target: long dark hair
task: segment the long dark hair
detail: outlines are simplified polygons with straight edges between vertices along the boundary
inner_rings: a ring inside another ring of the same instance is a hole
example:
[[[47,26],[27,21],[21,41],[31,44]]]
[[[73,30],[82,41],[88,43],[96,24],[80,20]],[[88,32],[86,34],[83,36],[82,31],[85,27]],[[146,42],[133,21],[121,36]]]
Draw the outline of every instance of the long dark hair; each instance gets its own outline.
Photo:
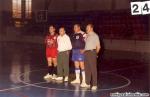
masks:
[[[56,26],[54,25],[50,25],[49,24],[48,29],[47,33],[48,31],[47,35],[50,35],[49,28],[52,27],[55,29],[55,34],[57,34],[56,31]]]

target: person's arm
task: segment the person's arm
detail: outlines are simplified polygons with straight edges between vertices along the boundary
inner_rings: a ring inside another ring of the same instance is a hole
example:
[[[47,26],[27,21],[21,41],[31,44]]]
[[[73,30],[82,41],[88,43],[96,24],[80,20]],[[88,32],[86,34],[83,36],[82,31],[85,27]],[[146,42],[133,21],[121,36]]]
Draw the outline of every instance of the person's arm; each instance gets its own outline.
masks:
[[[66,49],[71,50],[72,48],[72,46],[71,41],[68,35],[67,37],[67,42],[68,48]]]
[[[98,54],[101,48],[99,37],[97,35],[96,40],[96,53]]]
[[[83,40],[86,41],[87,35],[85,32],[83,35]]]
[[[86,33],[83,33],[81,37],[82,37],[82,41],[85,43],[86,41],[86,36],[87,38]],[[84,54],[83,53],[85,52],[85,48],[84,49],[80,49],[80,53]],[[84,48],[85,46],[85,45],[84,43]]]
[[[102,47],[98,44],[97,43],[96,49],[96,53],[100,53],[99,52],[101,48]]]
[[[83,36],[84,46],[84,48],[82,49],[80,49],[80,53],[83,54],[85,52],[85,48],[86,42]]]

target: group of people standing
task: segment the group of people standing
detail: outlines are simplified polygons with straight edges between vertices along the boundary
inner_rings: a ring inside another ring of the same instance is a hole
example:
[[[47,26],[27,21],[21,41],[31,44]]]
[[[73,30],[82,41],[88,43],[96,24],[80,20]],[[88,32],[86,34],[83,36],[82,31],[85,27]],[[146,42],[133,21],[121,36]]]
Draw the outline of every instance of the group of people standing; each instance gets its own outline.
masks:
[[[74,63],[75,67],[75,73],[76,79],[72,81],[71,80],[71,84],[80,84],[81,87],[86,88],[90,88],[90,86],[92,90],[97,90],[97,55],[99,52],[101,47],[98,35],[94,32],[94,28],[93,24],[88,24],[86,27],[86,32],[82,31],[81,28],[80,24],[75,24],[73,28],[74,29],[74,33],[69,37],[66,33],[66,31],[64,27],[60,27],[59,30],[59,34],[55,33],[56,29],[53,25],[49,26],[49,33],[46,37],[45,39],[46,49],[46,55],[48,63],[48,74],[44,76],[44,79],[48,79],[49,78],[53,79],[57,81],[62,81],[66,82],[68,81],[69,73],[69,63],[70,53],[72,49],[72,54],[71,58]],[[81,75],[82,77],[79,76]]]

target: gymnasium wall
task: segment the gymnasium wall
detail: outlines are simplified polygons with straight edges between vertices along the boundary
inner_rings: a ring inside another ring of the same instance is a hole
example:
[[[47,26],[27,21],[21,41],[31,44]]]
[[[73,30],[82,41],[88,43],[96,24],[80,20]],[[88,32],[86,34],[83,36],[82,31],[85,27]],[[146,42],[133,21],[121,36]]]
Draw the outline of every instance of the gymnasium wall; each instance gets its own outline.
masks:
[[[49,7],[49,12],[58,12],[56,13],[63,12],[71,12],[75,11],[80,12],[92,10],[103,10],[108,11],[112,10],[129,9],[129,0],[121,0],[121,3],[120,0],[52,0],[51,3],[51,5]],[[134,40],[122,39],[118,39],[104,38],[105,49],[107,50],[122,51],[134,52],[143,53],[150,53],[150,41],[146,40]],[[2,28],[6,28],[4,30],[6,33],[4,35],[0,35],[0,41],[5,41],[10,42],[8,41],[23,42],[42,43],[43,43],[43,35],[42,37],[38,36],[31,36],[21,35],[19,31],[20,30],[16,30],[12,27],[11,26],[5,27],[5,25],[2,25],[2,22],[0,22],[0,34],[4,33],[3,32]],[[12,4],[9,2],[12,2],[12,0],[0,0],[0,15],[2,15],[1,13],[2,11],[11,12]],[[44,9],[44,0],[33,0],[33,11],[37,12],[36,11]],[[73,5],[75,1],[77,5]],[[148,20],[150,23],[150,18]],[[76,10],[74,9],[76,6]],[[150,25],[148,25],[149,27],[150,29]],[[149,31],[150,33],[150,30],[146,30]],[[1,17],[0,19],[2,19]],[[7,23],[6,21],[5,23]],[[104,26],[103,28],[105,28]],[[104,32],[106,32],[105,30]]]
[[[121,3],[120,0],[49,0],[50,2],[49,8],[49,12],[56,12],[54,13],[61,12],[72,12],[76,11],[78,12],[89,11],[106,10],[112,10],[129,9],[130,7],[130,0],[121,0]],[[32,0],[32,4],[33,12],[39,10],[43,10],[45,5],[45,0]],[[3,11],[11,11],[12,9],[12,0],[2,0],[0,1],[2,5],[1,6]]]

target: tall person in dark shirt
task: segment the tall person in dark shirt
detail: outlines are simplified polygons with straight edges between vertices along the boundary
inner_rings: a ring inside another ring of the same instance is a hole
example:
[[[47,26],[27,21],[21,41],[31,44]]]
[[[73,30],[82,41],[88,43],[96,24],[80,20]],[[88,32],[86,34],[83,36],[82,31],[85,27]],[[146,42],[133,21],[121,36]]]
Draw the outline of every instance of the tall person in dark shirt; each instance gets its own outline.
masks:
[[[70,83],[74,84],[78,84],[82,83],[81,84],[81,86],[85,84],[86,83],[85,81],[85,77],[84,62],[84,54],[81,53],[81,49],[82,51],[85,47],[85,41],[86,33],[82,31],[79,24],[75,24],[74,27],[74,33],[72,37],[72,44],[73,48],[72,53],[72,61],[74,61],[75,69],[75,71],[76,79]],[[82,77],[82,81],[81,83],[80,81],[80,70],[81,72]]]

